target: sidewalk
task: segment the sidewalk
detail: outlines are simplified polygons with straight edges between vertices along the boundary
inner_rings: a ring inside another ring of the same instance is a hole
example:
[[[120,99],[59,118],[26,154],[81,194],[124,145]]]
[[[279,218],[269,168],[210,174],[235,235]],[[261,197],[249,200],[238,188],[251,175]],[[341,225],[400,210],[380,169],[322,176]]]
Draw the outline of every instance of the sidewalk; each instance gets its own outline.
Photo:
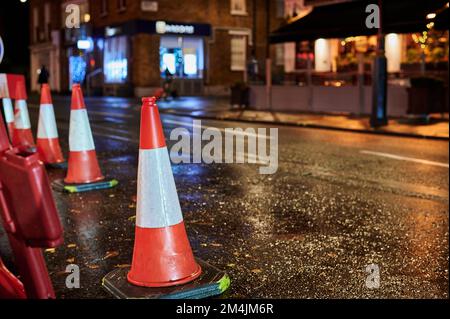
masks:
[[[371,128],[368,116],[359,116],[343,114],[290,113],[284,112],[278,112],[231,109],[227,99],[223,98],[193,97],[182,97],[176,100],[167,102],[163,101],[158,103],[162,112],[171,114],[186,115],[199,118],[251,122],[267,124],[286,125],[337,130],[401,136],[440,139],[449,140],[449,119],[447,113],[443,119],[440,114],[433,114],[428,124],[416,124],[413,120],[404,118],[391,119],[387,126],[376,129]]]

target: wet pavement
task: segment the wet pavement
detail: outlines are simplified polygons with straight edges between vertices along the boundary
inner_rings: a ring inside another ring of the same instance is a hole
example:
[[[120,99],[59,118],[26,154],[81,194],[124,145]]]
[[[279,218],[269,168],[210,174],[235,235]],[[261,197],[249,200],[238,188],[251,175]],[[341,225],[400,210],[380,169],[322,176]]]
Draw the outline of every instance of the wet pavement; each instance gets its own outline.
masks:
[[[231,287],[223,298],[448,298],[448,219],[449,215],[448,188],[448,142],[283,126],[279,130],[279,168],[274,175],[259,175],[259,164],[177,164],[172,166],[189,238],[196,256],[228,272],[232,281]],[[101,280],[110,270],[130,265],[134,236],[136,181],[138,147],[139,105],[124,99],[86,99],[100,165],[104,173],[119,180],[121,184],[115,189],[78,194],[54,194],[65,231],[65,244],[55,249],[44,252],[58,298],[111,298],[101,287]],[[68,151],[69,103],[66,98],[54,98],[62,149]],[[192,117],[163,114],[162,118],[167,140],[172,129],[182,126],[191,130]],[[81,272],[81,289],[68,289],[65,285],[67,264],[78,264]],[[377,264],[380,270],[380,289],[366,288],[366,266]],[[221,127],[265,127],[257,124],[227,121],[203,120],[203,126]],[[33,128],[36,133],[38,107],[33,103],[29,107]],[[49,170],[50,180],[64,177],[64,171]],[[1,251],[6,251],[6,238],[0,230]],[[176,141],[167,141],[169,149]]]

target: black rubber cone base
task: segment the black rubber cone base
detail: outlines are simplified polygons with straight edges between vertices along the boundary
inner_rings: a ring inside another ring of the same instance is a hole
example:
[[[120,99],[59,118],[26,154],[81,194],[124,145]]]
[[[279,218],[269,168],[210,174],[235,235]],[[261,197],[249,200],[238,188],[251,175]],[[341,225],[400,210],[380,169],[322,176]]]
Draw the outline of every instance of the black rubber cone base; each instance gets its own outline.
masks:
[[[229,288],[230,284],[230,278],[226,273],[203,261],[197,259],[198,264],[202,267],[202,274],[195,280],[189,283],[182,285],[170,287],[156,288],[151,288],[136,286],[129,283],[127,279],[127,275],[131,267],[116,269],[105,276],[102,281],[102,286],[115,297],[119,299],[201,299],[216,296],[221,294]]]
[[[46,167],[50,169],[67,169],[68,165],[67,162],[64,162],[60,163],[51,163],[51,164],[49,163],[45,164]]]
[[[86,192],[90,191],[106,189],[112,188],[118,185],[118,181],[115,179],[105,179],[101,181],[92,183],[84,184],[68,184],[64,182],[61,178],[60,180],[56,180],[52,183],[52,187],[56,190],[61,192],[74,193]]]

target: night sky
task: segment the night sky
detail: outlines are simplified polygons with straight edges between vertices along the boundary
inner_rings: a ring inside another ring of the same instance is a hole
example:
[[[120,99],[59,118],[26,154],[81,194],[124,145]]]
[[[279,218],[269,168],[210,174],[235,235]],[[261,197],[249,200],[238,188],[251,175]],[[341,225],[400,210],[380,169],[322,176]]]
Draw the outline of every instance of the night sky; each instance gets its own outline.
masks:
[[[19,0],[2,0],[0,3],[0,35],[4,41],[5,51],[3,60],[0,64],[0,73],[19,73],[28,75],[29,71],[29,2],[23,3]]]

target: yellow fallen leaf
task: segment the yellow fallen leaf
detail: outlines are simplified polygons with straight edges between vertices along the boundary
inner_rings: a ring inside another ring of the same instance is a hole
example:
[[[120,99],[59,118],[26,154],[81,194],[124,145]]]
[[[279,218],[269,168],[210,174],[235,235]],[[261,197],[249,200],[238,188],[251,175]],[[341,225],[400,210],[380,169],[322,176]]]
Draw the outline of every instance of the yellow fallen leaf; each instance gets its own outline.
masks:
[[[113,267],[115,268],[127,268],[131,266],[130,264],[118,264]]]
[[[55,253],[56,249],[57,248],[48,248],[44,250],[46,251],[44,252],[49,253]]]
[[[72,264],[73,262],[74,264],[75,258],[73,257],[71,258],[66,259],[67,262]]]
[[[251,272],[257,274],[262,272],[262,270],[260,269],[254,269],[252,270],[251,271]]]
[[[119,252],[117,251],[108,251],[104,257],[103,256],[103,260],[110,258],[115,257],[119,255]]]
[[[99,265],[93,264],[86,264],[87,267],[91,269],[98,269],[99,267]]]
[[[67,248],[75,248],[78,246],[75,244],[69,244],[68,243]]]

